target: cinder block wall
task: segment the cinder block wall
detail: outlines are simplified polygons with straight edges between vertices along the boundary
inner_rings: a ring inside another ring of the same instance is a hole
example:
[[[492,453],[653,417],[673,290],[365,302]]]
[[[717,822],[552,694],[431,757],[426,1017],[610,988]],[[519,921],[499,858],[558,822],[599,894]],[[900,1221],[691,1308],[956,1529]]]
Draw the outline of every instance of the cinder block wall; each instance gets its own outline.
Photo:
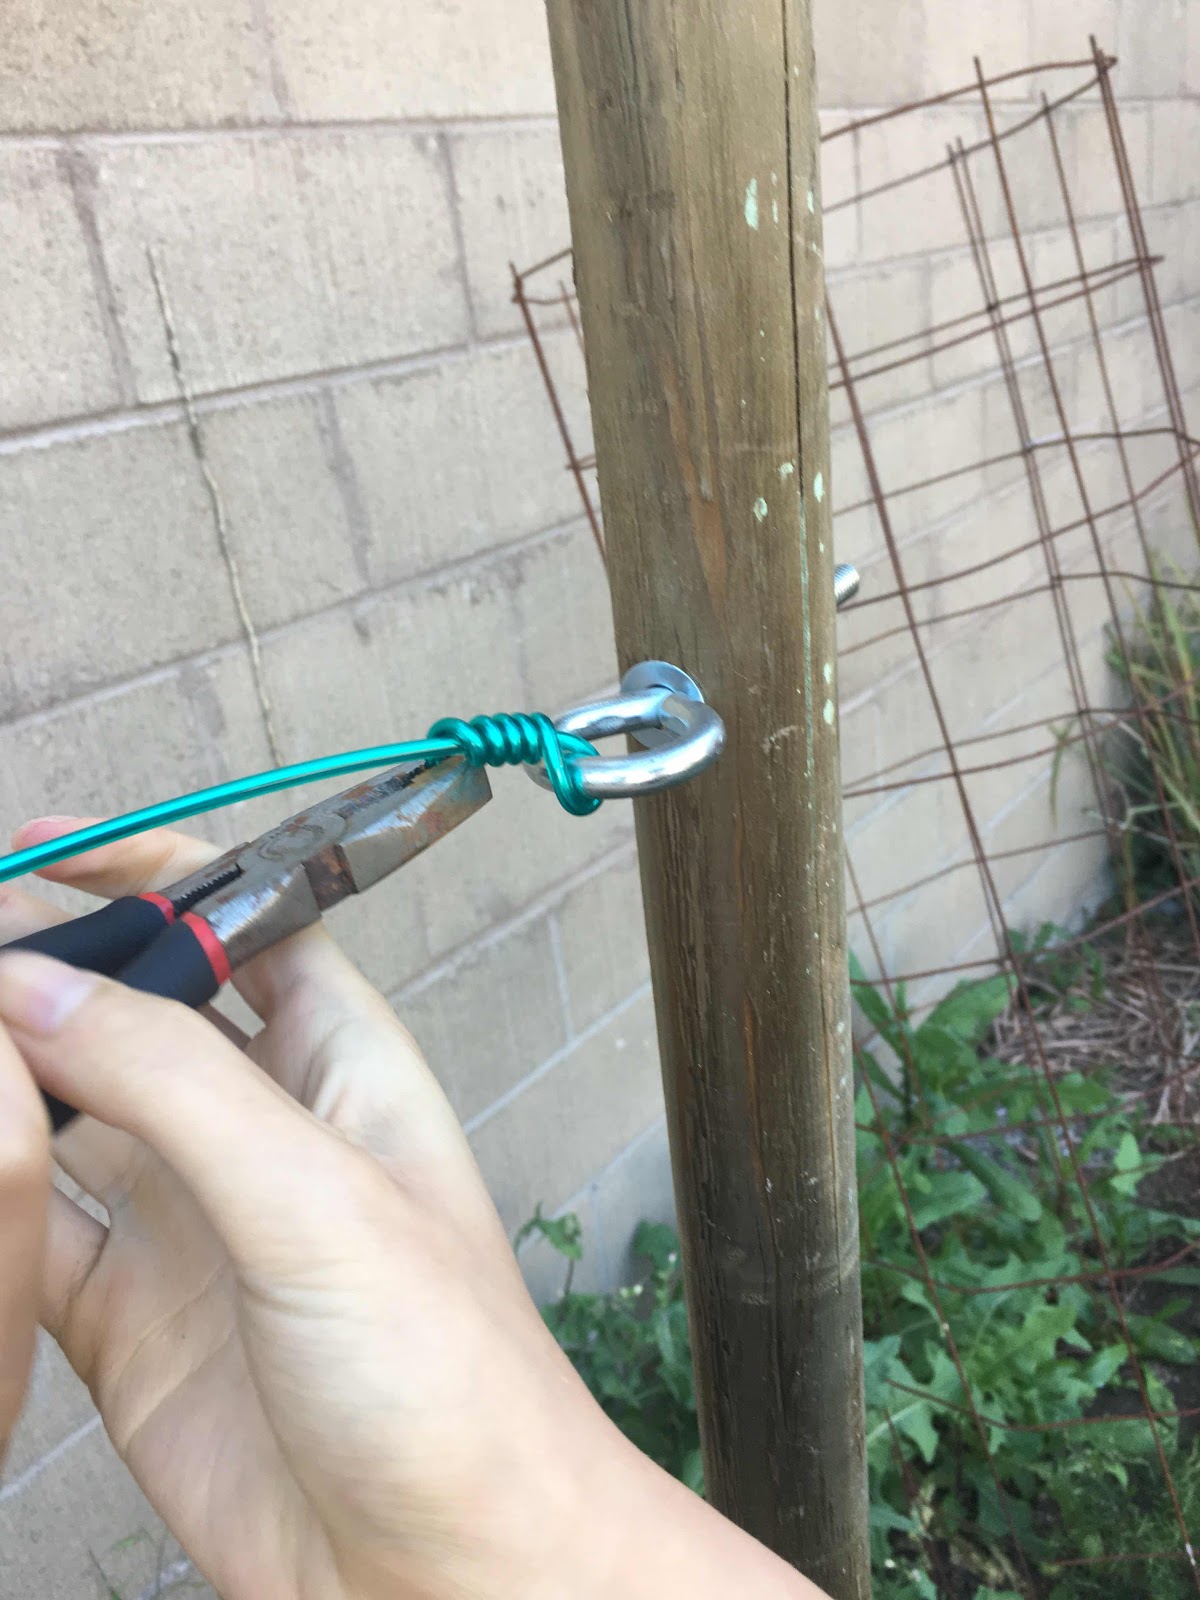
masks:
[[[542,0],[207,0],[159,0],[151,7],[7,0],[0,51],[0,822],[54,810],[107,812],[284,759],[420,731],[441,713],[562,705],[610,686],[615,676],[606,588],[510,296],[506,261],[527,264],[565,243],[567,227]],[[617,1277],[637,1218],[668,1213],[670,1198],[630,819],[618,806],[576,822],[516,774],[499,774],[489,812],[336,922],[350,949],[413,1026],[467,1124],[506,1222],[514,1228],[540,1203],[579,1209],[588,1233],[584,1283]],[[819,51],[828,119],[926,94],[967,78],[975,49],[997,70],[1080,47],[1090,26],[1116,47],[1153,242],[1170,234],[1176,349],[1196,382],[1197,192],[1193,120],[1200,79],[1200,10],[1179,0],[996,0],[966,9],[950,0],[821,0]],[[157,1556],[115,1542],[158,1525],[105,1444],[87,1397],[48,1349],[0,1493],[0,1594],[84,1600],[95,1592],[94,1554],[130,1597],[151,1584]],[[918,259],[902,212],[869,242],[857,220],[829,228],[834,287],[860,307],[864,344],[888,336],[877,309],[949,295],[964,264],[956,233],[938,259]],[[843,681],[847,776],[879,763],[888,738],[917,716],[911,683],[879,661]],[[846,819],[882,885],[897,828],[941,846],[937,815],[907,798]],[[551,337],[575,427],[587,431],[582,373],[567,329]],[[280,813],[276,801],[210,823],[214,838],[240,837]],[[912,391],[884,404],[899,453],[913,448]],[[862,147],[831,147],[826,192],[856,181]],[[984,385],[954,416],[984,439],[990,418]],[[524,1259],[536,1289],[553,1291],[555,1264],[535,1248]],[[965,393],[974,374],[929,368],[920,383]],[[940,149],[945,128],[932,111],[907,136]],[[961,537],[988,538],[980,483]],[[888,929],[893,951],[918,935],[911,906]],[[839,432],[834,492],[857,471]],[[181,387],[194,399],[199,453],[186,425]],[[149,267],[152,253],[165,288],[171,339]],[[838,530],[842,557],[860,553],[850,524]]]

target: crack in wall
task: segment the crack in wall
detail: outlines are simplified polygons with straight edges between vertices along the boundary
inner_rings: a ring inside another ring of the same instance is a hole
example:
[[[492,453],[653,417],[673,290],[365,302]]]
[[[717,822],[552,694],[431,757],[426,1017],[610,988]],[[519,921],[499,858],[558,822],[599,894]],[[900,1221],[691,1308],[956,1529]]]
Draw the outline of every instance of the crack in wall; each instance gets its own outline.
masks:
[[[200,470],[212,513],[220,556],[249,651],[252,675],[272,761],[277,766],[285,764],[276,730],[263,666],[260,640],[246,600],[240,570],[232,544],[225,505],[210,462],[195,406],[184,375],[175,324],[162,272],[152,248],[147,247],[147,261],[162,321],[168,357],[185,413],[189,443]]]

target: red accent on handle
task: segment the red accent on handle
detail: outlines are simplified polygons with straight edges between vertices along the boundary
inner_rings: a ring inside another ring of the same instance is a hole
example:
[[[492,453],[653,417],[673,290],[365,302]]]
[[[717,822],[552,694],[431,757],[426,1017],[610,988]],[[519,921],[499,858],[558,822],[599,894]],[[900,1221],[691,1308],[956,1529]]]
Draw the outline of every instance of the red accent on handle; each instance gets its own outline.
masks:
[[[231,967],[224,948],[210,926],[200,915],[188,912],[180,920],[189,927],[202,947],[219,985],[228,982],[231,975]]]
[[[145,892],[136,897],[154,906],[161,911],[168,924],[173,923],[176,919],[176,914],[174,906],[169,898],[155,892]]]

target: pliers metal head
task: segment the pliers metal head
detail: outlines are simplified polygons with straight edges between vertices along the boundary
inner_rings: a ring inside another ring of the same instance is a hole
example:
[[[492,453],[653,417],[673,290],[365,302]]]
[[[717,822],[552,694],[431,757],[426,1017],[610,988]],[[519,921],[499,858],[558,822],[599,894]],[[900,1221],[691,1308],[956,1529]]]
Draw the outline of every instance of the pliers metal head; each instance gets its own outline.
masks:
[[[470,766],[462,757],[399,766],[306,809],[162,892],[179,914],[200,916],[221,948],[231,970],[290,935],[318,921],[323,913],[349,896],[362,893],[437,842],[487,803],[492,793],[485,769]]]
[[[352,894],[361,893],[427,849],[484,806],[492,796],[487,774],[459,756],[400,766],[304,810],[253,841],[232,850],[195,873],[160,890],[118,900],[89,915],[43,930],[6,947],[46,954],[84,969],[114,976],[130,987],[197,1007],[211,1001],[234,970],[287,937],[319,921],[322,913]],[[73,1118],[75,1110],[47,1095],[52,1122],[57,1130]]]

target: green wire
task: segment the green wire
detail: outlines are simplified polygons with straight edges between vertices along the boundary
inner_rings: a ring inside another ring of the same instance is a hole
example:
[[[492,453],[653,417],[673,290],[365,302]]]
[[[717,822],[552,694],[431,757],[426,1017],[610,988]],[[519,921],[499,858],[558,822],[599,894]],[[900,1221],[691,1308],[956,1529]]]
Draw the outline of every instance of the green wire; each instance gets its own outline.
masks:
[[[559,733],[547,716],[501,714],[464,721],[449,718],[435,724],[425,740],[384,744],[302,762],[225,782],[118,816],[0,858],[0,884],[106,844],[259,796],[324,779],[331,779],[361,771],[420,761],[434,762],[459,754],[476,767],[543,763],[555,793],[563,807],[574,815],[587,815],[601,803],[585,794],[574,762],[581,756],[596,754],[593,745],[578,736]]]

